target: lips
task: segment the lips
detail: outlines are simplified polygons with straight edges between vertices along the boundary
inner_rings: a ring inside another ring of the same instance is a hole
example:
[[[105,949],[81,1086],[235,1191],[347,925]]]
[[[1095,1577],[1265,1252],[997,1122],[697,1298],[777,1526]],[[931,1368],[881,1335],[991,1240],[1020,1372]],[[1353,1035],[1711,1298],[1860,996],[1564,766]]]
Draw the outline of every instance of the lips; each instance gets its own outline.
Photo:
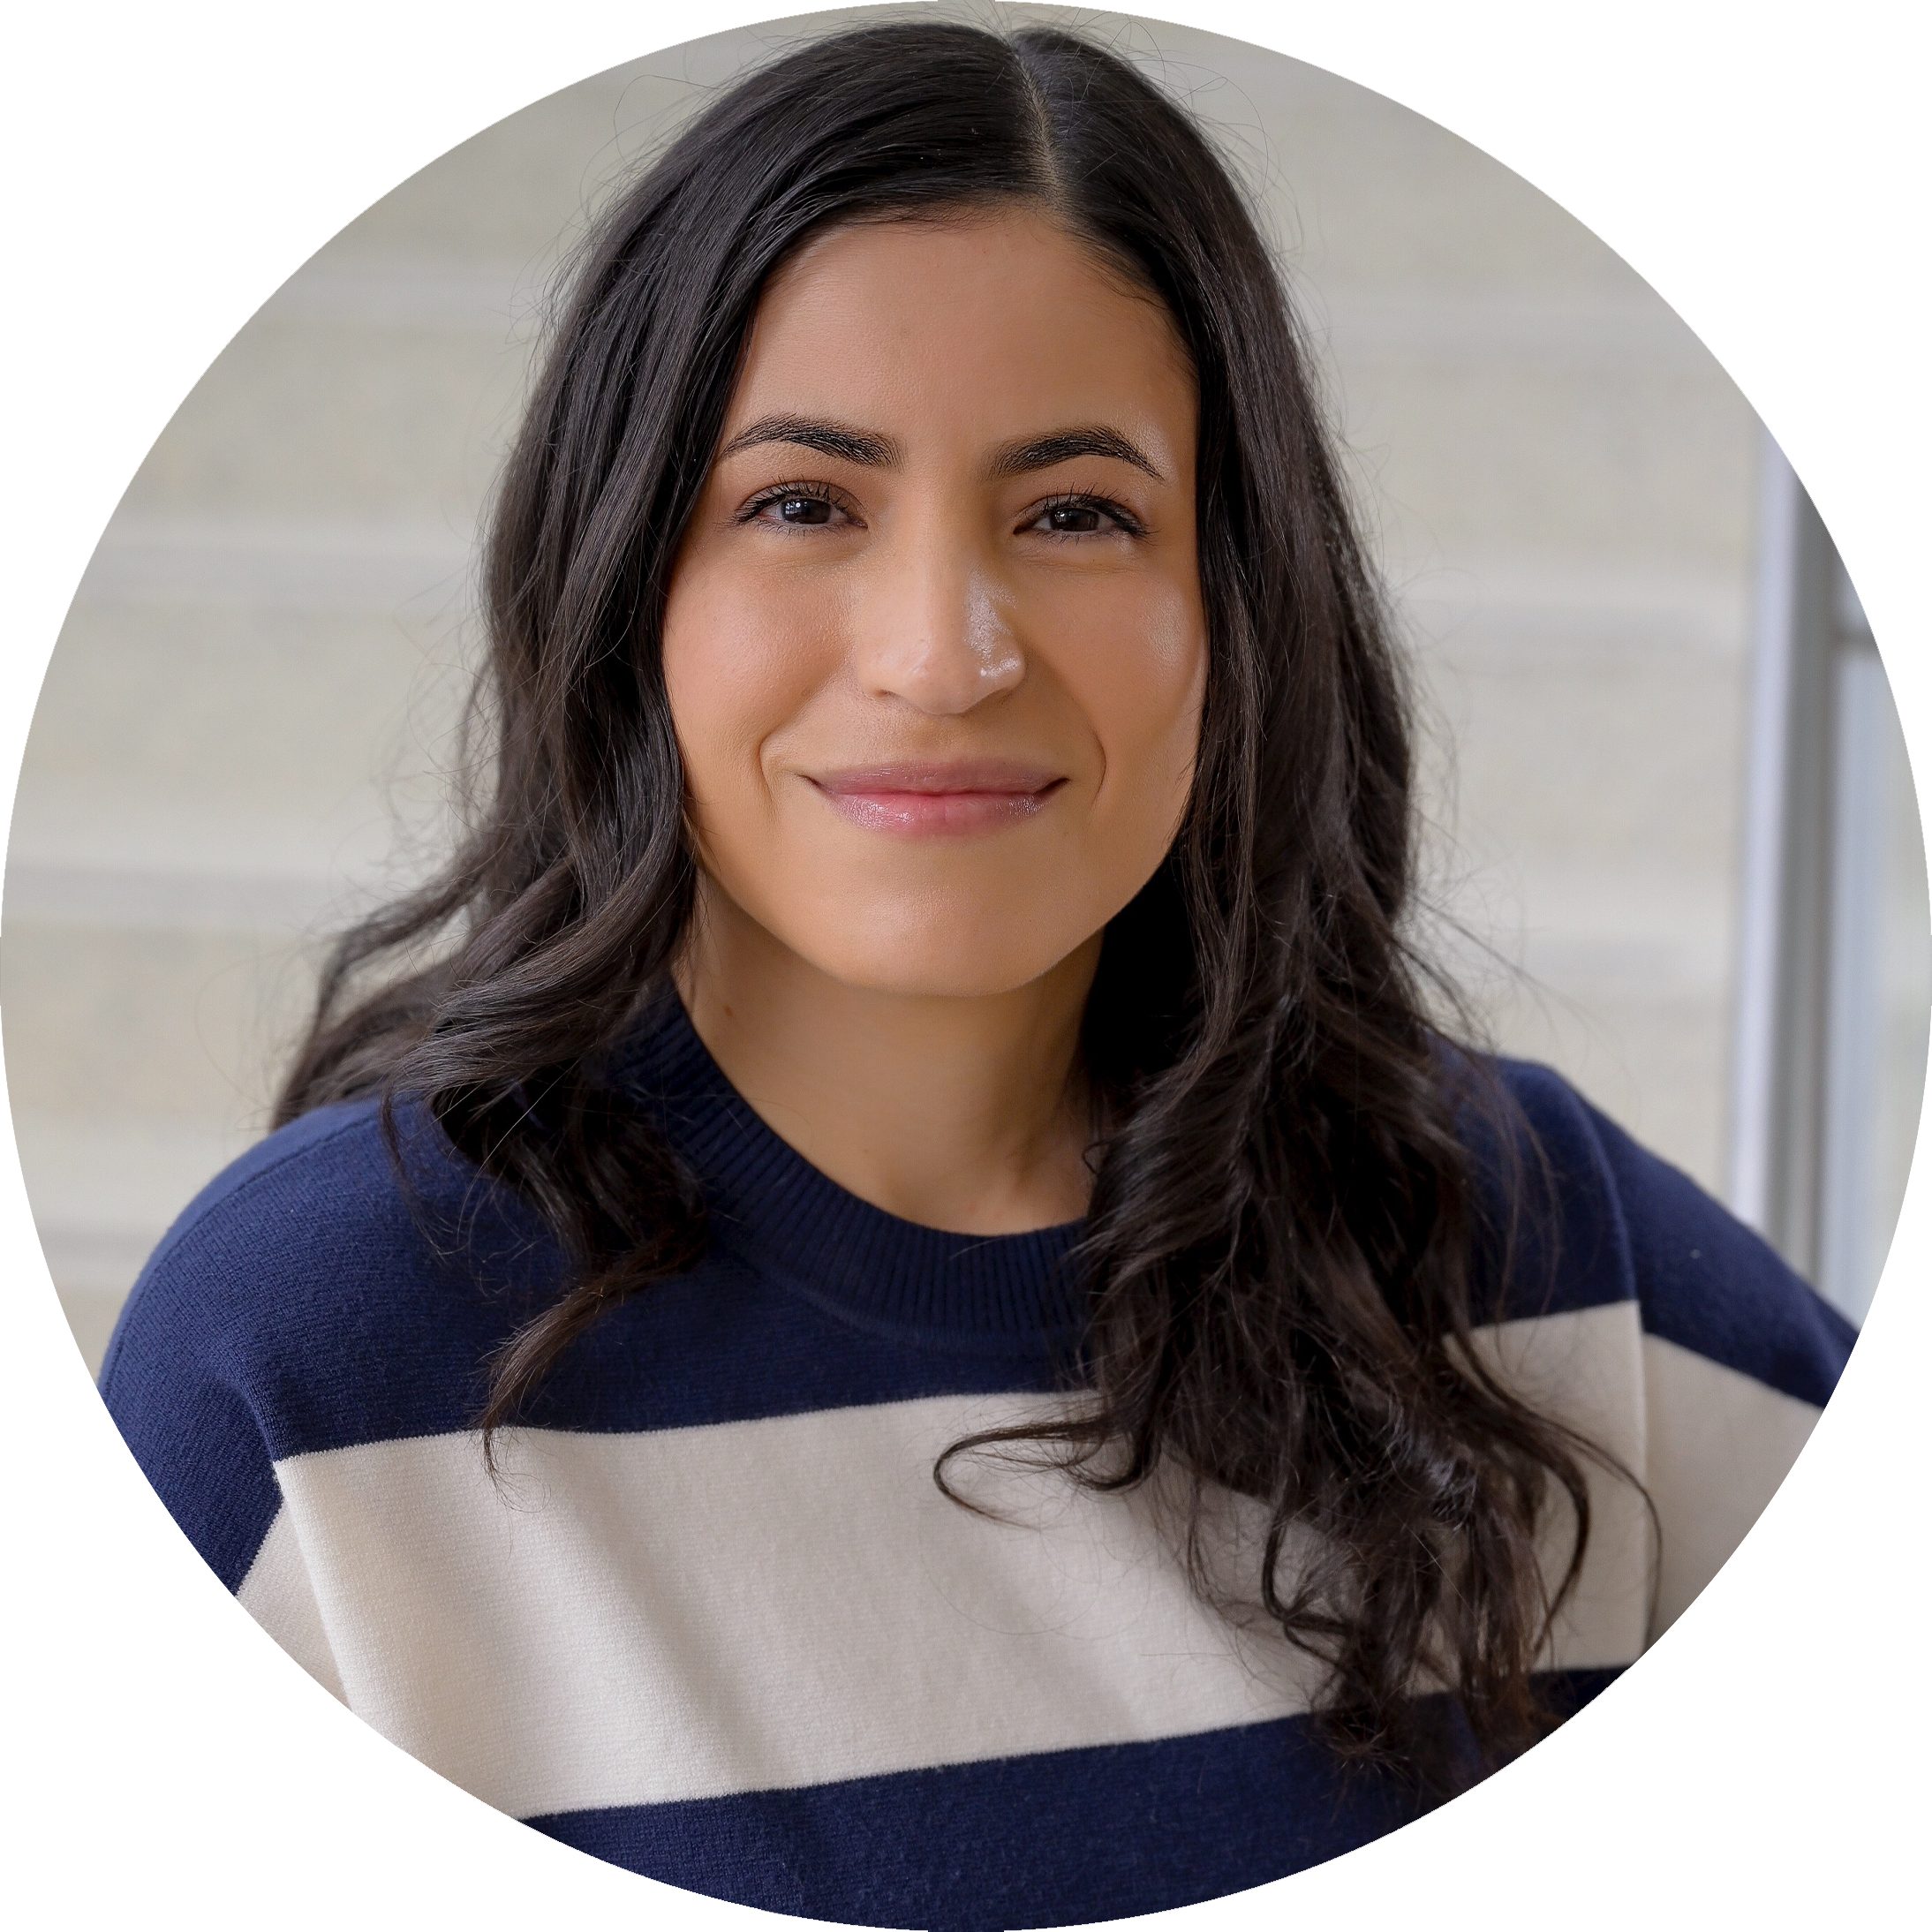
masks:
[[[1045,768],[1005,760],[971,760],[944,763],[908,763],[852,768],[815,775],[810,781],[840,815],[864,828],[905,835],[967,834],[1023,822],[1038,814],[1065,783],[1064,775]]]

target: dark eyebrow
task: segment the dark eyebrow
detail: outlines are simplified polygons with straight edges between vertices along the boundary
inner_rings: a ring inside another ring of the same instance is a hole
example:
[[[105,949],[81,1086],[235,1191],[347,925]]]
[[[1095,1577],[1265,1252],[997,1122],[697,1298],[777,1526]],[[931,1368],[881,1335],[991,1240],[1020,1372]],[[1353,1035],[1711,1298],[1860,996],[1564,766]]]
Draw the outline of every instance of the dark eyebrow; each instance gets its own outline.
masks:
[[[1104,425],[1084,426],[1008,445],[996,453],[989,470],[994,478],[1012,477],[1052,466],[1081,456],[1095,456],[1122,461],[1140,470],[1158,482],[1165,480],[1158,468],[1138,446],[1120,432]]]
[[[870,467],[888,467],[899,462],[901,451],[892,439],[834,424],[782,414],[758,419],[736,435],[719,452],[721,460],[749,448],[774,442],[793,445]]]

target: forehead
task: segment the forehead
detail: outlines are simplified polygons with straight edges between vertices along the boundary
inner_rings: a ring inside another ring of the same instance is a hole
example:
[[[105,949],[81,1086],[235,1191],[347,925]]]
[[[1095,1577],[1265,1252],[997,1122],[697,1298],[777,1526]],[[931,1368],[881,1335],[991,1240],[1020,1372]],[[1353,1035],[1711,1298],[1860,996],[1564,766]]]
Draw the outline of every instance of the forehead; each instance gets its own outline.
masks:
[[[1195,404],[1194,377],[1170,318],[1158,300],[1135,291],[1091,247],[1032,210],[1017,210],[955,219],[851,224],[815,238],[774,277],[760,301],[727,427],[774,411],[810,414],[899,434],[940,434],[990,444],[1055,423],[1101,420],[1158,436],[1171,456],[1191,455]]]

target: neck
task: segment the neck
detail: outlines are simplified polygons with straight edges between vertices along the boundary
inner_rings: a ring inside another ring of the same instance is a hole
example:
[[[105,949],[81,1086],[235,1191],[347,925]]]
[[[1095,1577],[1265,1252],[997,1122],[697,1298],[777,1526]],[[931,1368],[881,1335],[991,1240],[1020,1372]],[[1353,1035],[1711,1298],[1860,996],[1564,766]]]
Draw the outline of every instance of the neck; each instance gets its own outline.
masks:
[[[924,996],[854,986],[825,975],[745,915],[706,880],[694,935],[674,976],[696,1032],[736,1090],[767,1125],[818,1169],[852,1194],[905,1219],[952,1232],[990,1234],[1022,1232],[1078,1219],[1088,1204],[1088,1112],[1077,1067],[1081,1020],[1099,953],[1098,935],[1036,981],[1008,992],[977,996]]]

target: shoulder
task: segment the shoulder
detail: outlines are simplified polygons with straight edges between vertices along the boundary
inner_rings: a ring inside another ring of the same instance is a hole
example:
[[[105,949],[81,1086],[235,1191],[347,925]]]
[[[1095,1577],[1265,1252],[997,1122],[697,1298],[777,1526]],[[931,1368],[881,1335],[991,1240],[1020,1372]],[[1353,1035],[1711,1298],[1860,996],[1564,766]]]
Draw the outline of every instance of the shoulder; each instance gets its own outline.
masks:
[[[407,1248],[408,1211],[401,1179],[384,1143],[378,1105],[373,1100],[326,1107],[303,1116],[268,1136],[213,1179],[176,1219],[142,1271],[106,1358],[102,1384],[112,1381],[130,1337],[169,1307],[193,1302],[204,1318],[219,1322],[223,1341],[242,1341],[251,1319],[308,1297],[318,1287],[317,1264],[340,1257],[344,1236],[357,1248]]]
[[[393,1140],[374,1100],[319,1109],[273,1134],[211,1181],[170,1229],[132,1289],[103,1364],[102,1394],[139,1462],[217,1569],[227,1574],[238,1557],[218,1560],[226,1541],[253,1548],[251,1517],[273,1507],[273,1462],[344,1444],[470,1426],[478,1403],[477,1365],[525,1306],[519,1288],[543,1280],[553,1253],[532,1217],[460,1158],[426,1115],[399,1108]],[[183,1518],[215,1507],[238,1518],[233,1535]],[[253,1490],[257,1509],[230,1510],[219,1492]]]
[[[136,1367],[131,1358],[163,1332],[240,1374],[263,1350],[286,1349],[315,1328],[337,1332],[347,1324],[406,1320],[412,1308],[455,1283],[455,1250],[496,1247],[515,1206],[460,1158],[419,1110],[398,1109],[392,1135],[374,1099],[318,1109],[271,1135],[214,1179],[178,1217],[150,1258],[130,1296],[104,1363],[102,1385],[109,1391]]]
[[[1587,1105],[1566,1081],[1549,1068],[1518,1060],[1468,1056],[1456,1060],[1460,1130],[1475,1174],[1478,1282],[1485,1291],[1479,1305],[1494,1306],[1503,1319],[1537,1317],[1630,1300],[1637,1294],[1626,1229],[1614,1185]]]
[[[1525,1061],[1487,1061],[1504,1105],[1504,1120],[1482,1125],[1468,1136],[1491,1225],[1513,1227],[1505,1310],[1514,1317],[1628,1299],[1639,1302],[1644,1332],[1816,1407],[1830,1396],[1856,1332],[1760,1238],[1684,1173],[1641,1145],[1550,1068]]]

